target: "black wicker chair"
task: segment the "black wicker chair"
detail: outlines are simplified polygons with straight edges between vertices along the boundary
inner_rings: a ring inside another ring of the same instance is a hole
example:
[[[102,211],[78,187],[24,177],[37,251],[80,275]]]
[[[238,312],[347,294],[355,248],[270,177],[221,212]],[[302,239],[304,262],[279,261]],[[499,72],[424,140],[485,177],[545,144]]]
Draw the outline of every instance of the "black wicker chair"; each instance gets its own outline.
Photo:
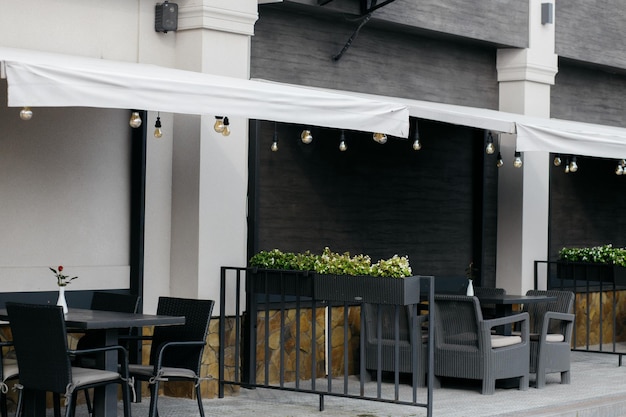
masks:
[[[125,417],[130,417],[130,395],[127,360],[123,361],[120,368],[121,373],[89,368],[71,367],[70,356],[114,350],[126,352],[120,345],[82,351],[68,349],[67,340],[67,331],[63,311],[60,306],[46,305],[22,304],[7,302],[6,306],[13,336],[13,341],[19,367],[20,388],[16,415],[21,415],[25,390],[53,393],[55,415],[60,415],[60,396],[65,395],[67,402],[65,416],[74,416],[76,404],[74,391],[111,384],[120,384],[122,388]]]
[[[435,295],[435,365],[435,376],[482,380],[482,394],[491,394],[495,392],[496,379],[519,378],[519,390],[528,390],[530,351],[529,353],[528,312],[490,320],[483,320],[479,300],[475,296]],[[503,336],[491,334],[492,328],[511,323],[521,323],[521,336]]]
[[[130,374],[136,379],[149,382],[151,397],[149,417],[158,417],[157,405],[159,386],[160,382],[177,381],[188,381],[194,383],[200,415],[204,417],[204,410],[202,405],[200,381],[201,361],[206,341],[214,301],[167,297],[159,297],[157,309],[157,315],[185,316],[185,324],[178,326],[156,326],[153,332],[149,365],[129,365]]]
[[[505,289],[501,288],[483,287],[474,287],[474,295],[480,299],[481,296],[505,295],[506,293]],[[489,319],[497,317],[496,310],[496,306],[492,304],[481,303],[481,310],[483,314],[483,319]]]
[[[561,373],[561,384],[570,384],[570,365],[571,339],[575,317],[573,313],[574,293],[569,291],[549,290],[529,290],[526,295],[544,295],[557,297],[556,301],[524,305],[523,310],[529,314],[530,320],[530,373],[536,374],[536,389],[545,387],[546,373]]]
[[[362,304],[366,324],[362,327],[365,339],[365,369],[369,371],[396,372],[396,346],[398,350],[398,373],[413,373],[413,349],[416,349],[417,356],[416,379],[416,385],[420,387],[425,386],[425,379],[427,364],[428,349],[427,338],[422,337],[422,327],[427,320],[427,315],[417,315],[412,306],[405,306]],[[398,307],[398,336],[397,341],[395,332],[396,316],[395,307]],[[412,335],[411,326],[412,320],[417,320],[417,333]],[[379,336],[378,321],[380,317],[380,338]]]
[[[116,293],[98,291],[94,292],[91,304],[91,309],[96,310],[134,313],[138,311],[140,297],[128,294]],[[104,347],[104,330],[89,330],[77,341],[77,349],[81,350]],[[82,355],[76,357],[73,362],[74,366],[93,368],[97,367],[97,355]],[[84,390],[89,415],[93,414],[92,404],[88,390]],[[123,338],[130,335],[132,329],[119,329],[118,334]],[[129,346],[123,346],[128,350]]]
[[[4,417],[8,417],[7,404],[7,398],[8,388],[7,381],[16,379],[19,375],[19,372],[16,359],[5,357],[5,348],[11,348],[14,344],[10,341],[0,342],[0,364],[1,362],[0,371],[0,414]]]

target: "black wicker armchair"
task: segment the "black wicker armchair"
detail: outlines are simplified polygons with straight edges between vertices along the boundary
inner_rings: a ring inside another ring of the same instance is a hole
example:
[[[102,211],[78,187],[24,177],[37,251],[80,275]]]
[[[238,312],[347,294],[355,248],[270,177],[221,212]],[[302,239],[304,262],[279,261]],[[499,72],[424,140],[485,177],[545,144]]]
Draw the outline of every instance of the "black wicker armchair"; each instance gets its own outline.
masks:
[[[483,320],[479,301],[477,297],[450,295],[435,295],[435,357],[434,372],[436,377],[449,377],[482,380],[482,394],[494,394],[496,379],[519,378],[519,390],[528,390],[530,351],[529,353],[528,312],[490,320]],[[517,336],[492,335],[492,328],[509,323],[521,323],[521,335]]]
[[[213,300],[202,300],[167,297],[159,297],[157,309],[157,315],[185,316],[185,324],[177,326],[155,326],[152,338],[149,365],[130,365],[130,374],[136,379],[149,382],[151,395],[149,417],[158,417],[157,405],[159,386],[161,382],[176,381],[188,381],[194,383],[200,415],[204,417],[200,386],[201,360],[204,349],[214,302]]]
[[[122,388],[125,417],[130,417],[130,393],[128,373],[128,364],[124,350],[120,345],[81,351],[68,349],[67,340],[67,332],[63,311],[61,306],[25,304],[7,302],[6,306],[13,336],[13,341],[19,368],[20,390],[16,415],[21,415],[25,390],[40,392],[53,392],[55,415],[60,415],[60,396],[65,396],[67,403],[65,416],[74,416],[76,404],[75,391],[112,384],[120,384]],[[121,364],[119,373],[117,372],[71,366],[70,356],[93,353],[115,350],[122,352],[124,359]]]

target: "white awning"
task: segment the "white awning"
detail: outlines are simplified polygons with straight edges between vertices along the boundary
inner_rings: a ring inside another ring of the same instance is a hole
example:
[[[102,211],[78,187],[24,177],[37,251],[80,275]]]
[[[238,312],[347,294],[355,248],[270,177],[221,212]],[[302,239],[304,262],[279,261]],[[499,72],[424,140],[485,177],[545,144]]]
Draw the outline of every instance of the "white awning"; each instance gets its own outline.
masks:
[[[516,135],[516,150],[523,152],[537,151],[618,159],[626,158],[626,128],[555,119],[534,117],[519,114],[487,109],[392,97],[344,91],[338,91],[342,94],[354,95],[361,98],[374,99],[385,101],[394,101],[399,104],[407,106],[410,116],[418,118],[477,128]]]
[[[0,59],[8,84],[8,105],[12,107],[77,107],[122,108],[193,114],[236,116],[248,118],[382,133],[407,138],[409,130],[409,117],[407,107],[397,102],[363,98],[331,91],[324,91],[277,83],[268,83],[150,65],[49,53],[37,51],[0,47]]]

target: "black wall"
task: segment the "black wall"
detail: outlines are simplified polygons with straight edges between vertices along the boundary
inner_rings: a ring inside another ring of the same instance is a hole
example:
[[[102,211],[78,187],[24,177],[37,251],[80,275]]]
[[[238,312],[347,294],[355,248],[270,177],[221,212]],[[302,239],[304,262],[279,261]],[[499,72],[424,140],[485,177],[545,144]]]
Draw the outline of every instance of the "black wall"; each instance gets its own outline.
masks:
[[[485,253],[489,263],[484,269],[490,274],[495,268],[495,225],[483,228],[483,131],[421,120],[418,125],[424,148],[417,152],[412,149],[412,140],[389,139],[385,146],[374,142],[370,134],[348,131],[346,135],[348,150],[342,153],[338,150],[340,130],[313,128],[314,141],[309,145],[303,145],[299,138],[303,127],[278,124],[279,152],[270,151],[275,124],[268,122],[257,122],[257,137],[252,138],[252,155],[256,169],[251,180],[257,190],[253,231],[256,244],[252,250],[320,251],[327,245],[335,252],[366,253],[375,261],[395,255],[408,255],[415,274],[446,276],[464,276],[466,267],[472,259],[479,267]],[[495,208],[495,190],[491,189],[485,194]],[[495,164],[495,156],[489,156],[489,165]],[[490,246],[483,250],[483,242]]]

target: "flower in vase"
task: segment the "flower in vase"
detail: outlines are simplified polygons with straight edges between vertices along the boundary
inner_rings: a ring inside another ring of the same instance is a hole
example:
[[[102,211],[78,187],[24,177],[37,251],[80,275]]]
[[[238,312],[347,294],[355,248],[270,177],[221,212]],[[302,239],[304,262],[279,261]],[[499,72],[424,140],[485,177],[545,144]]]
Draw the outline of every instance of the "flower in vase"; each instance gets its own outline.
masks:
[[[79,278],[76,276],[72,277],[62,274],[63,269],[64,269],[62,265],[61,265],[56,269],[55,269],[51,267],[49,268],[55,275],[57,279],[57,284],[59,287],[63,287],[69,284],[73,280]]]

